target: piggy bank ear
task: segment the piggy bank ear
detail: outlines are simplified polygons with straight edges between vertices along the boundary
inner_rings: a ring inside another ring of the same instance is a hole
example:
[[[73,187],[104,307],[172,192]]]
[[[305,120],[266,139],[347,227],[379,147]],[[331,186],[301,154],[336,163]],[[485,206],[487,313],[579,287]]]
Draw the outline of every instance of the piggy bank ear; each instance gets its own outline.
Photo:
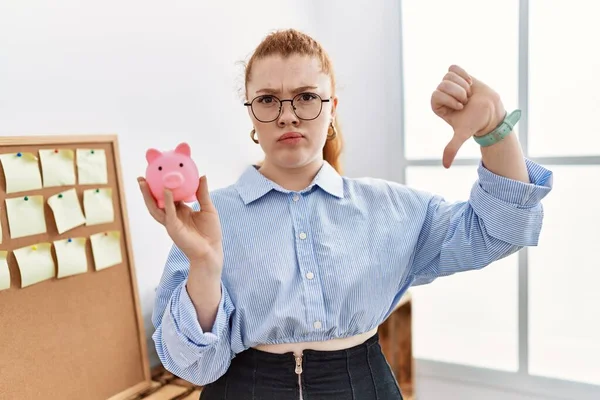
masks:
[[[153,148],[151,148],[147,150],[146,155],[146,159],[149,164],[153,162],[156,159],[161,156],[162,153],[158,150]]]
[[[190,155],[191,157],[191,151],[190,147],[187,143],[183,142],[185,143],[180,143],[175,149],[175,153],[182,154],[189,157]]]

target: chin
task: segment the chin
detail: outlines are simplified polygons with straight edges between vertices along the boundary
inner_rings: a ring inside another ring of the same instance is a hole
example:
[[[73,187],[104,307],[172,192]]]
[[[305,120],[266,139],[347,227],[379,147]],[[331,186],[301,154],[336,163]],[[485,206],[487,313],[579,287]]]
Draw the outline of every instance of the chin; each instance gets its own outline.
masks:
[[[290,153],[286,154],[282,154],[277,157],[277,163],[280,167],[287,168],[297,168],[302,167],[314,161],[317,157],[314,155],[309,155],[304,152],[300,151]]]

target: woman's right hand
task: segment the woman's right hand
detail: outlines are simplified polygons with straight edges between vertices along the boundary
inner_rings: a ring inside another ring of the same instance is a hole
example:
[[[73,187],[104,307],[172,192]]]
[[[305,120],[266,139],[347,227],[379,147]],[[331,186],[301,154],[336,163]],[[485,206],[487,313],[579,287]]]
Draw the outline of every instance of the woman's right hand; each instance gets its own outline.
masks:
[[[165,190],[165,210],[159,208],[144,178],[137,178],[146,205],[153,218],[164,226],[174,243],[187,257],[191,264],[202,266],[207,274],[220,277],[223,264],[222,234],[219,217],[216,209],[212,203],[209,194],[206,176],[202,176],[199,181],[199,185],[196,196],[200,206],[200,211],[195,211],[182,202],[174,203],[172,194],[169,190]]]

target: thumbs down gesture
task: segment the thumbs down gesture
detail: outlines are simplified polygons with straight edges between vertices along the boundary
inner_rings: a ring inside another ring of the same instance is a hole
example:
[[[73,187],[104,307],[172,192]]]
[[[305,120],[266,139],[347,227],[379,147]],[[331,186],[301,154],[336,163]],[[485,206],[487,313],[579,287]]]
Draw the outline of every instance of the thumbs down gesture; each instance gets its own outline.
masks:
[[[453,130],[453,137],[445,147],[443,155],[443,167],[449,168],[462,145],[473,136],[482,136],[494,130],[504,119],[506,112],[499,95],[487,85],[470,75],[461,67],[452,64],[443,79],[431,96],[431,105],[433,112],[451,126]]]

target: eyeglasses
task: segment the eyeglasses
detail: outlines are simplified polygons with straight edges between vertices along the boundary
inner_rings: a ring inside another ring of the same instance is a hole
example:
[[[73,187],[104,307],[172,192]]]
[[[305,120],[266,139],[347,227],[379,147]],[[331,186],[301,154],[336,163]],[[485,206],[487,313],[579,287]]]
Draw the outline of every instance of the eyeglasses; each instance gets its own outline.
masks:
[[[284,102],[290,102],[294,113],[300,120],[314,120],[319,116],[322,110],[322,103],[331,101],[329,99],[322,99],[318,94],[307,92],[296,95],[293,99],[287,99],[281,100],[275,96],[271,95],[262,95],[255,98],[250,102],[244,103],[244,106],[250,106],[253,114],[258,121],[265,123],[275,121],[281,114]]]

